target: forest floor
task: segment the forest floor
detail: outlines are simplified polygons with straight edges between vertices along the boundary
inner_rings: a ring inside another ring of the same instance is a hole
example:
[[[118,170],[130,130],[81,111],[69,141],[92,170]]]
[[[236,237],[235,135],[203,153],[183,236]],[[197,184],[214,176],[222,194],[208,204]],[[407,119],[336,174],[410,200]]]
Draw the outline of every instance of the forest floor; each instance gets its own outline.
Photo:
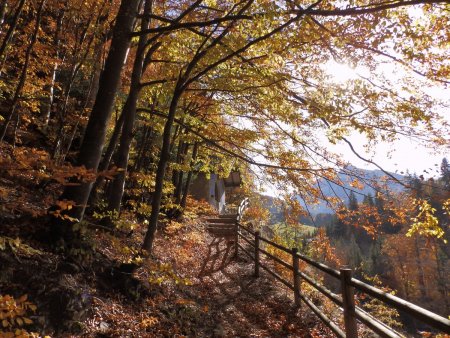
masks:
[[[15,172],[4,170],[0,176],[0,300],[1,317],[0,337],[19,329],[55,337],[305,337],[329,337],[328,333],[313,314],[303,308],[299,310],[294,309],[291,294],[262,271],[260,279],[253,277],[253,262],[242,253],[235,259],[233,241],[212,236],[204,230],[203,217],[208,213],[192,200],[182,222],[170,222],[158,231],[151,258],[130,276],[116,268],[126,262],[138,252],[146,230],[144,224],[136,224],[132,232],[117,231],[113,232],[93,227],[86,230],[86,239],[93,249],[85,253],[88,264],[82,264],[59,253],[48,245],[48,229],[45,212],[60,192],[57,182],[43,184],[30,170]],[[6,318],[7,294],[15,298],[17,311]]]

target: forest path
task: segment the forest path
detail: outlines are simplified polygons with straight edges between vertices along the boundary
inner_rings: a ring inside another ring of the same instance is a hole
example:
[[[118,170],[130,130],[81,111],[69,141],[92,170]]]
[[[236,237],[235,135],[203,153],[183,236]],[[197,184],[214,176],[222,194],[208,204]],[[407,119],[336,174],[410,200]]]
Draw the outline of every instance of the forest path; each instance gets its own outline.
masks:
[[[311,333],[318,321],[307,311],[299,311],[294,308],[290,293],[284,291],[276,282],[263,272],[258,279],[253,276],[254,263],[241,252],[237,259],[234,258],[234,243],[226,238],[207,235],[207,252],[198,272],[197,287],[191,290],[202,290],[200,294],[194,293],[189,296],[202,303],[215,320],[214,335],[220,337],[312,337]]]

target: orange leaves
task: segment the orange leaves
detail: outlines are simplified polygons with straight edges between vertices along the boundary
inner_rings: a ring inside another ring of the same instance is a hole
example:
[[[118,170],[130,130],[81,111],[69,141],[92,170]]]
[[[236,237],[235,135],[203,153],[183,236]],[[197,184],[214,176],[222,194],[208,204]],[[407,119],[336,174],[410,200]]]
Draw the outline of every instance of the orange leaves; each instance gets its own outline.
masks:
[[[78,222],[79,220],[75,218],[71,217],[65,213],[63,212],[66,211],[70,211],[75,205],[76,204],[72,201],[63,200],[59,200],[55,202],[56,207],[58,207],[58,209],[50,211],[49,214],[53,215],[54,217],[58,218],[72,222]]]
[[[33,148],[19,147],[14,148],[4,147],[0,153],[0,168],[5,171],[12,177],[20,177],[32,181],[37,181],[45,179],[52,179],[63,185],[72,185],[70,178],[77,178],[77,180],[85,182],[91,182],[95,180],[97,176],[94,172],[83,167],[74,167],[67,164],[59,166],[52,160],[47,152]],[[114,168],[100,174],[109,177],[115,173]]]
[[[154,326],[159,323],[159,319],[157,317],[151,316],[146,318],[141,321],[140,326],[145,329],[150,328]]]
[[[37,308],[33,303],[27,301],[27,296],[26,294],[16,299],[9,295],[0,296],[0,319],[1,323],[0,328],[0,335],[3,337],[38,337],[37,334],[27,332],[26,330],[20,329],[24,326],[32,324],[32,320],[24,316],[31,311],[35,312]]]
[[[72,201],[63,200],[61,201],[57,201],[55,202],[56,206],[58,206],[60,210],[71,210],[73,208],[74,204],[74,202]]]
[[[350,182],[350,186],[357,189],[362,190],[364,189],[364,186],[361,181],[360,181],[356,179],[354,179],[354,180]]]
[[[340,260],[336,254],[335,249],[331,244],[330,240],[326,234],[326,230],[323,228],[319,228],[317,235],[313,238],[309,247],[311,252],[311,256],[316,259],[327,264],[331,264],[337,266],[341,264]]]

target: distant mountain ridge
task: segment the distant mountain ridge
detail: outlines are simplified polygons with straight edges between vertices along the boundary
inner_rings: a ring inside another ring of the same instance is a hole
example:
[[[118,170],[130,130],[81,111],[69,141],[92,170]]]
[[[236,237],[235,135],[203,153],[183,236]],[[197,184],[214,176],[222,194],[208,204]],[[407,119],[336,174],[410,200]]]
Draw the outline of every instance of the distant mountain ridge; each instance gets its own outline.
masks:
[[[341,184],[330,183],[323,179],[319,179],[319,184],[323,194],[327,197],[337,197],[343,201],[343,203],[348,203],[350,191],[353,190],[358,202],[362,202],[365,194],[375,196],[376,191],[371,185],[377,184],[381,186],[383,184],[390,190],[396,192],[400,192],[404,190],[403,186],[391,178],[385,179],[386,175],[382,170],[370,170],[353,167],[348,167],[344,169],[349,175],[342,173],[338,175]],[[263,204],[269,209],[273,219],[273,223],[283,220],[276,202],[277,198],[271,196],[263,195]],[[321,213],[334,213],[333,209],[327,206],[326,202],[322,200],[319,204],[315,205],[308,204],[308,208],[314,216]],[[404,182],[407,176],[389,172],[395,179]],[[351,186],[351,182],[357,179],[363,187],[361,190]],[[305,204],[299,195],[298,198],[303,207]],[[364,181],[357,178],[359,177],[364,178]],[[351,173],[355,176],[350,175]]]
[[[345,173],[338,174],[340,184],[336,184],[320,178],[319,182],[320,188],[326,197],[337,197],[343,201],[343,203],[348,203],[350,192],[353,190],[358,202],[362,202],[365,196],[363,195],[370,195],[375,196],[376,192],[376,185],[380,187],[384,186],[389,190],[395,192],[400,192],[404,190],[403,186],[390,177],[389,177],[381,170],[369,170],[352,167],[345,168]],[[322,201],[316,205],[308,205],[310,212],[314,215],[321,213],[333,213],[332,209],[328,207],[326,201]],[[404,182],[406,178],[405,176],[389,172],[394,178],[402,182]],[[354,188],[351,184],[355,179],[362,185],[362,189]],[[304,205],[304,202],[299,198],[300,202]]]

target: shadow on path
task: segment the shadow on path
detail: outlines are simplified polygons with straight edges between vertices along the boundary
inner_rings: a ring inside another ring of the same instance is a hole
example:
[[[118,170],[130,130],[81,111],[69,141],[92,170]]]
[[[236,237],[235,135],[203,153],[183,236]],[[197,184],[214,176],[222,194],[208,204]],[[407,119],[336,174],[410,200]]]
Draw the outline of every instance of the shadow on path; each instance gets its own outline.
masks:
[[[199,287],[203,288],[203,296],[197,295],[198,301],[206,304],[216,321],[216,327],[214,331],[214,336],[221,337],[311,337],[310,330],[317,322],[308,312],[298,311],[294,307],[290,293],[283,290],[277,282],[264,273],[258,279],[253,276],[254,266],[250,259],[241,253],[237,259],[234,258],[234,243],[232,239],[224,237],[213,237],[209,243],[205,259],[202,263],[198,276],[200,283]]]

